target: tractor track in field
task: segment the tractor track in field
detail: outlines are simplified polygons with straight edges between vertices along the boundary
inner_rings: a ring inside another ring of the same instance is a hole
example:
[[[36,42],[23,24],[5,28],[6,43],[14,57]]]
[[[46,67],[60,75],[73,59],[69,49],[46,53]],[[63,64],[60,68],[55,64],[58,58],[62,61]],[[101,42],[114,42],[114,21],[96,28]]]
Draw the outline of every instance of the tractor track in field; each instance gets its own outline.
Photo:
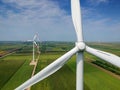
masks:
[[[92,63],[93,62],[90,62],[94,60],[87,58],[87,62],[93,66],[100,69],[101,70],[109,74],[110,75],[115,77],[120,80],[120,75],[118,75],[112,72],[101,67],[97,65]]]

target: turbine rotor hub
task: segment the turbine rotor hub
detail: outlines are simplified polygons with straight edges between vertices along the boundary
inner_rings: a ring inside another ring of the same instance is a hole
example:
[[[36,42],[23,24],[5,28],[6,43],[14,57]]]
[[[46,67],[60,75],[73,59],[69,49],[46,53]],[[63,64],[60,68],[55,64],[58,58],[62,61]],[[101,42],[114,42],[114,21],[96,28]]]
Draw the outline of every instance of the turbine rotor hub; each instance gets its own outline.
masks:
[[[85,44],[84,42],[76,42],[76,46],[78,47],[80,51],[83,51],[84,50],[86,45]]]

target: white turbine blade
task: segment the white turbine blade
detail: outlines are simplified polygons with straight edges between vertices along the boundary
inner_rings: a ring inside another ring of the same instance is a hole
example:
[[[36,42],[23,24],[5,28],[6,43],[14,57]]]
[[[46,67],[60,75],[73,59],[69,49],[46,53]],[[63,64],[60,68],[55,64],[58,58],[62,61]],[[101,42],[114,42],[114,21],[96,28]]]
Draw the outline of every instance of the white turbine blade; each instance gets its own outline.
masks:
[[[38,46],[36,42],[34,40],[33,43],[37,46]]]
[[[37,49],[37,52],[39,52],[39,48],[38,44],[34,41],[33,42],[35,45]]]
[[[86,46],[86,51],[104,60],[120,68],[120,57],[113,54],[110,54],[110,53],[99,50],[91,48],[91,47]]]
[[[32,42],[32,40],[27,40],[27,42]]]
[[[71,0],[71,6],[72,18],[73,22],[76,32],[78,42],[82,42],[83,40],[82,30],[82,26],[81,13],[80,4],[79,0]]]
[[[37,40],[40,42],[39,34],[37,32]]]
[[[37,37],[36,33],[33,38],[33,42]]]
[[[69,58],[77,52],[79,51],[78,47],[74,47],[74,48],[62,56],[52,63],[38,73],[30,79],[28,80],[20,86],[14,90],[23,90],[29,87],[30,86],[31,86],[40,81],[52,74],[58,70],[67,62]]]

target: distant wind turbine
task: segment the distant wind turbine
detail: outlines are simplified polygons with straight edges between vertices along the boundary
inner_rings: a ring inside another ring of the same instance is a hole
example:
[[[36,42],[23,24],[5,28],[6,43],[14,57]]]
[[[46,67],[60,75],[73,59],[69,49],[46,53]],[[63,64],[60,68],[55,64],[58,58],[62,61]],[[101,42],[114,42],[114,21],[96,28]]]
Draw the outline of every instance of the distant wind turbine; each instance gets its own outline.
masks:
[[[39,53],[40,55],[39,46],[36,42],[35,40],[38,39],[39,40],[38,36],[36,35],[38,34],[35,34],[32,41],[33,43],[33,57],[31,62],[30,65],[32,65],[36,64],[35,59],[35,46],[37,49],[37,53]]]
[[[90,53],[110,63],[118,67],[120,67],[120,57],[117,56],[106,52],[95,49],[92,48],[86,45],[83,40],[82,28],[81,13],[80,4],[79,0],[71,0],[71,9],[73,22],[76,32],[77,37],[77,41],[75,47],[65,54],[49,65],[34,76],[30,79],[28,80],[17,88],[14,90],[23,90],[30,86],[31,86],[38,82],[42,80],[59,70],[68,60],[69,59],[75,54],[77,54],[77,58],[76,63],[77,61],[76,65],[77,63],[76,67],[77,65],[76,70],[77,68],[76,73],[76,90],[83,90],[83,64],[84,66],[83,57],[83,52],[86,51],[89,53]]]

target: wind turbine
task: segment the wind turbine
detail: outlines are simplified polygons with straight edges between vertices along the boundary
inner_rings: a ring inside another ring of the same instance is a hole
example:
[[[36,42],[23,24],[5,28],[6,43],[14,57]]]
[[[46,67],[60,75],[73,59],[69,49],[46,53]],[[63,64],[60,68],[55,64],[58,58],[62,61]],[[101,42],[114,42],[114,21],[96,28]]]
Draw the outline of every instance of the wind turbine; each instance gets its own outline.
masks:
[[[118,67],[120,67],[120,57],[117,56],[106,52],[95,49],[92,48],[86,45],[83,40],[82,28],[81,13],[80,4],[79,0],[71,0],[71,4],[72,16],[73,22],[75,29],[77,37],[77,43],[76,41],[75,47],[65,54],[49,65],[34,76],[30,79],[28,80],[20,86],[14,90],[23,90],[32,85],[33,85],[38,82],[44,79],[52,74],[61,68],[68,60],[70,58],[75,54],[77,54],[76,67],[77,65],[76,70],[77,68],[76,73],[76,90],[83,90],[83,64],[84,66],[83,57],[83,52],[86,51],[89,53],[90,53],[110,63]]]
[[[37,39],[37,37],[39,41],[39,39],[37,35],[38,34],[35,34],[32,41],[33,43],[33,57],[31,62],[30,65],[35,65],[36,64],[35,59],[35,46],[37,49],[37,51],[40,55],[39,46],[36,42],[35,39]]]

